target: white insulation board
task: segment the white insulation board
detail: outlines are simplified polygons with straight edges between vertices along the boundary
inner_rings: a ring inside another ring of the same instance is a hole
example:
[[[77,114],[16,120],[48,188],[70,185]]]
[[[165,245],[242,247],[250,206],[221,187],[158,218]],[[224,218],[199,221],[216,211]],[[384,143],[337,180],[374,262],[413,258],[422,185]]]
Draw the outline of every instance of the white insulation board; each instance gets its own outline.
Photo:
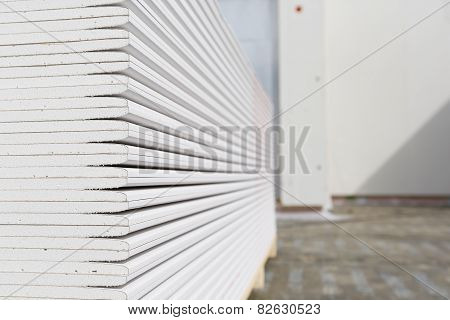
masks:
[[[247,292],[260,266],[266,258],[276,236],[275,226],[273,176],[269,170],[273,151],[262,131],[248,135],[247,129],[266,126],[272,119],[272,106],[232,33],[223,19],[216,1],[108,0],[1,0],[0,5],[0,298],[13,299],[240,299]]]

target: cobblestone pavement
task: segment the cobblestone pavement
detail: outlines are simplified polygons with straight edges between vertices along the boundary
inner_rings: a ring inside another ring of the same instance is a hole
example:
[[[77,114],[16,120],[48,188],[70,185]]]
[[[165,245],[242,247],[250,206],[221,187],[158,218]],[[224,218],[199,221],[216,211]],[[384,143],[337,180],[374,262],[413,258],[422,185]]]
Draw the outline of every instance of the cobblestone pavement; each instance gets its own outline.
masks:
[[[296,219],[294,215],[279,214],[278,225],[278,256],[266,264],[266,284],[264,289],[254,291],[250,298],[255,299],[442,299],[450,296],[450,209],[428,208],[414,208],[351,207],[335,209],[336,222],[344,231],[328,222],[307,221]],[[351,234],[362,241],[357,241]]]

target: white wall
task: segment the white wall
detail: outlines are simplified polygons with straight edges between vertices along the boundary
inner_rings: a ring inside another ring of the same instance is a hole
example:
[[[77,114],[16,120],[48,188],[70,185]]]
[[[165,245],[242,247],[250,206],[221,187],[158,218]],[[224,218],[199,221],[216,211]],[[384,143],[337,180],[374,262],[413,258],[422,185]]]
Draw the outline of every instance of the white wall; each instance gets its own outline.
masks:
[[[450,9],[449,5],[337,80],[327,87],[326,95],[329,184],[334,195],[450,195]],[[448,0],[326,0],[325,13],[326,29],[326,79],[332,78],[409,27]]]
[[[324,13],[323,0],[279,0],[279,84],[280,110],[285,113],[280,119],[285,135],[285,142],[281,144],[281,155],[285,160],[286,167],[281,173],[281,203],[285,206],[324,206],[327,200],[325,168],[325,152],[326,148],[325,137],[325,116],[324,111],[325,103],[324,92],[319,92],[291,109],[291,106],[308,95],[323,83],[324,79]],[[295,159],[294,149],[301,137],[304,130],[309,130],[305,141],[300,149],[301,156]],[[296,8],[300,3],[302,7],[302,12],[296,12]],[[289,133],[295,128],[295,136]],[[299,159],[304,158],[304,166]],[[291,165],[290,159],[295,160]]]
[[[311,204],[318,201],[311,193],[329,188],[333,195],[450,195],[450,61],[450,9],[449,5],[328,86],[326,90],[305,102],[289,117],[285,117],[285,123],[296,122],[299,127],[307,124],[326,133],[328,182],[326,187],[310,181],[317,176],[287,175],[283,186]],[[224,12],[255,67],[258,76],[275,101],[277,96],[276,81],[277,65],[274,51],[276,35],[274,2],[278,1],[293,19],[292,8],[299,3],[304,7],[300,28],[291,28],[286,22],[280,21],[287,45],[298,43],[298,51],[288,57],[289,63],[280,62],[285,71],[304,78],[294,79],[285,86],[289,92],[290,98],[280,97],[284,106],[321,85],[387,42],[448,0],[326,0],[321,13],[310,9],[310,3],[315,6],[322,1],[307,0],[220,0]],[[320,167],[311,152],[322,152],[325,139],[314,140],[314,136],[305,147],[309,167]],[[308,115],[314,104],[321,105],[320,99],[325,99],[327,129],[319,115],[316,125]],[[296,205],[297,201],[284,198],[285,204]],[[322,53],[317,51],[321,44],[325,46]],[[325,76],[317,81],[314,74]],[[321,59],[326,66],[316,62]]]
[[[256,75],[271,98],[276,106],[278,101],[278,79],[277,75],[278,69],[277,44],[277,0],[219,0],[222,13],[236,36],[254,68]]]

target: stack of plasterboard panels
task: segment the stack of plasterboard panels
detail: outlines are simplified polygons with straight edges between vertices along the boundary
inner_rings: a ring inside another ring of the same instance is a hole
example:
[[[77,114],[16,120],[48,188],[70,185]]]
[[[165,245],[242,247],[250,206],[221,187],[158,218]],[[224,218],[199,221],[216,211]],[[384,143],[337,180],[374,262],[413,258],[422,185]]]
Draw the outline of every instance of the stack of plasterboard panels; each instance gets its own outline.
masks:
[[[275,228],[272,178],[267,169],[272,154],[264,135],[251,129],[262,127],[271,121],[272,108],[221,16],[215,1],[117,0],[1,0],[0,5],[0,298],[123,299],[208,299],[241,298],[263,261],[275,236]]]

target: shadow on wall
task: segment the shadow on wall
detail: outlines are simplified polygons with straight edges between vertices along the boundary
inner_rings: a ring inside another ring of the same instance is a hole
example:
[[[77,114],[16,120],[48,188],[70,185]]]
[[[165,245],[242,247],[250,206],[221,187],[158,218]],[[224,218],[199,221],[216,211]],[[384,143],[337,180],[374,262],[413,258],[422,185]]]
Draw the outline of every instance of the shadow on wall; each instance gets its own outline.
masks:
[[[450,99],[430,121],[429,121],[409,140],[373,175],[363,183],[356,193],[364,195],[387,195],[412,196],[416,195],[437,196],[450,196],[450,171],[447,169],[450,162]]]

